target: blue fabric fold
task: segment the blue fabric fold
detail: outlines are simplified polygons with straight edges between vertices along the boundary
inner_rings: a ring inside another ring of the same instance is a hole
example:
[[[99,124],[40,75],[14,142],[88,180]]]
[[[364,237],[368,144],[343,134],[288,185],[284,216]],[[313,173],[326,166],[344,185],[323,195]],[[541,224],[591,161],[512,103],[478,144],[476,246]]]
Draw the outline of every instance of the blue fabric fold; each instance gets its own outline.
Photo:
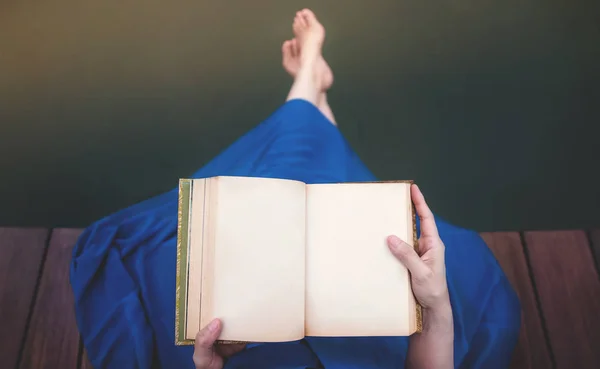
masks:
[[[168,192],[122,210],[94,223],[83,232],[74,249],[70,272],[71,283],[74,294],[77,323],[90,360],[95,368],[195,368],[192,360],[193,348],[174,346],[177,204],[177,188]],[[242,137],[192,176],[198,178],[226,175],[294,179],[309,183],[373,181],[374,177],[357,156],[340,133],[315,106],[303,100],[293,100],[286,103],[257,127]],[[490,251],[477,233],[453,226],[440,219],[436,219],[441,237],[445,244],[448,282],[455,323],[455,368],[502,368],[507,366],[517,340],[520,324],[520,309],[517,297]],[[408,337],[313,338],[309,337],[299,342],[253,345],[227,361],[226,368],[403,368],[408,346]]]

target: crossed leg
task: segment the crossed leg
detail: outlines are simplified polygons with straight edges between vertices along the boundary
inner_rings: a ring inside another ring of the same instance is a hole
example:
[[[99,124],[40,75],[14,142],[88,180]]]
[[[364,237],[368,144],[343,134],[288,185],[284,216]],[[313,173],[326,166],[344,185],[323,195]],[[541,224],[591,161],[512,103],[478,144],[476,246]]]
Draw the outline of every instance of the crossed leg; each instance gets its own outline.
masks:
[[[335,118],[327,100],[327,90],[333,85],[333,74],[329,66],[324,59],[321,52],[326,30],[319,22],[312,11],[305,9],[298,12],[294,18],[293,27],[295,38],[284,42],[282,46],[282,63],[285,70],[294,78],[294,82],[286,100],[302,98],[316,105],[319,109],[333,124],[337,125]]]

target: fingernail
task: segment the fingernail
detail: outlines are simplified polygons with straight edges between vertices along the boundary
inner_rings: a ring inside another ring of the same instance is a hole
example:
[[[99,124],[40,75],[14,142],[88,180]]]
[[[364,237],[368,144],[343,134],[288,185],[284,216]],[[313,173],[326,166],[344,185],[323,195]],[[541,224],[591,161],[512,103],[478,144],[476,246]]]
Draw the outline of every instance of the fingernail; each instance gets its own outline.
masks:
[[[218,329],[220,323],[218,319],[214,319],[214,320],[210,322],[208,327],[209,331],[214,332]]]

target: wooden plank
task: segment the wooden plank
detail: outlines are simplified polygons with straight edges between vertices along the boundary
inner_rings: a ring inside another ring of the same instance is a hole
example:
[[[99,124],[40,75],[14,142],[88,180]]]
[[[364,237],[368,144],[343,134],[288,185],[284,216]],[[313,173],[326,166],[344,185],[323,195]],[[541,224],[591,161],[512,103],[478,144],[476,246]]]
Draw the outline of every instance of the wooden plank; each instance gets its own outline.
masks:
[[[590,237],[592,249],[594,255],[597,268],[597,271],[600,266],[600,229],[598,229],[590,231]]]
[[[36,286],[49,230],[40,228],[33,229],[21,228],[0,228],[0,361],[0,366],[14,368],[17,364],[20,349],[26,327],[30,309]]]
[[[600,368],[600,351],[597,346],[600,341],[600,284],[585,231],[573,231],[543,232],[525,232],[526,246],[530,256],[530,262],[547,328],[551,347],[554,355],[557,368]]]
[[[76,369],[78,361],[79,336],[76,325],[73,307],[74,303],[72,292],[69,282],[69,266],[72,248],[81,231],[77,229],[53,229],[37,297],[27,333],[20,369],[39,368],[53,368]]]
[[[552,364],[551,356],[546,343],[541,319],[539,313],[534,290],[530,277],[520,236],[517,232],[499,232],[497,233],[481,233],[482,237],[494,254],[516,292],[520,300],[522,311],[521,329],[518,343],[512,358],[511,368],[550,368]]]

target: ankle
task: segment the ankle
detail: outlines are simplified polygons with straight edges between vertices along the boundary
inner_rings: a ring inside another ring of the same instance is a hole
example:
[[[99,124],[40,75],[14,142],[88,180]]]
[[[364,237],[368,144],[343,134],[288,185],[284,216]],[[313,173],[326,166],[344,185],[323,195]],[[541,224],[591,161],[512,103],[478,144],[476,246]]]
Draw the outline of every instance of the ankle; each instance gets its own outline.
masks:
[[[318,102],[320,107],[321,106],[327,106],[328,104],[327,95],[326,91],[321,91],[319,95]]]

